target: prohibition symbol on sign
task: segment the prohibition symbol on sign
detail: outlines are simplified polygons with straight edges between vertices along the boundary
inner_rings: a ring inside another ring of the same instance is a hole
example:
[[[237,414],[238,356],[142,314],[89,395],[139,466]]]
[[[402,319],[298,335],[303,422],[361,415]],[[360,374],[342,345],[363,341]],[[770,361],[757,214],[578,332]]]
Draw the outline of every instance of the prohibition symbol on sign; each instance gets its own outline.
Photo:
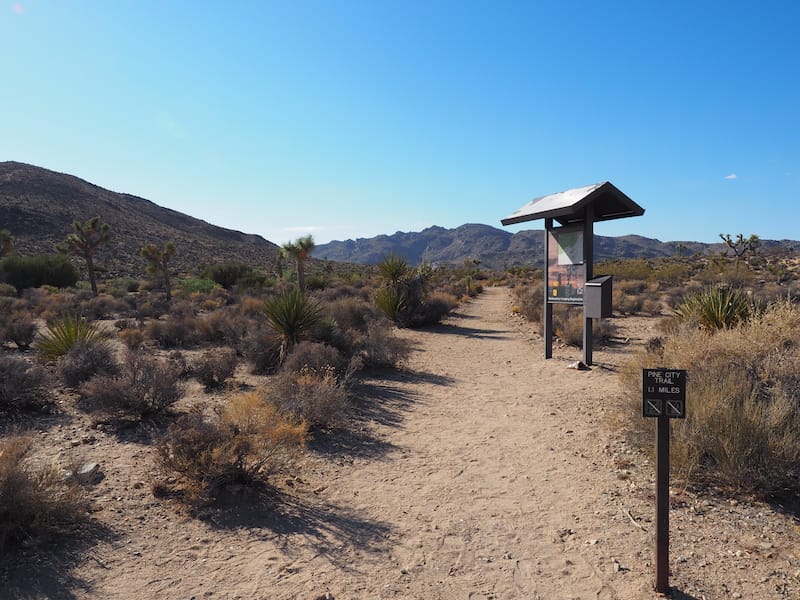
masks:
[[[642,413],[644,417],[686,418],[686,371],[678,369],[651,368],[643,370],[643,396]]]

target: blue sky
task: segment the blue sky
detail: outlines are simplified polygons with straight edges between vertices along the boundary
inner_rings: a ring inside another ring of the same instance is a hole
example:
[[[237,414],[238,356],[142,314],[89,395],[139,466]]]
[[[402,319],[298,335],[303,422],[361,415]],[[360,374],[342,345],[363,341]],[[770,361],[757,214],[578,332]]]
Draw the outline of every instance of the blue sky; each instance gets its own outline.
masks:
[[[646,209],[645,216],[599,224],[595,232],[606,236],[635,233],[664,240],[716,241],[719,233],[754,233],[768,239],[800,239],[798,192],[800,188],[800,2],[707,2],[591,1],[467,2],[303,1],[273,2],[0,0],[0,50],[4,59],[0,103],[0,160],[17,160],[68,173],[110,189],[135,194],[208,221],[282,243],[311,232],[318,242],[473,223],[493,224],[535,197],[608,179]],[[507,230],[543,227],[536,221]]]

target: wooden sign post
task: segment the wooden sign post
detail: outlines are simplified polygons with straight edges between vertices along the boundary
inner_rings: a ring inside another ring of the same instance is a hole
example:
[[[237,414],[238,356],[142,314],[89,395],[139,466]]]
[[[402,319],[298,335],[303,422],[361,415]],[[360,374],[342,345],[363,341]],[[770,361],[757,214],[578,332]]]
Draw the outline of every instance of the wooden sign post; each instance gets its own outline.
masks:
[[[656,448],[656,569],[655,592],[667,594],[669,588],[669,430],[669,418],[685,418],[686,398],[686,371],[676,369],[652,368],[643,370],[643,416],[657,418]]]

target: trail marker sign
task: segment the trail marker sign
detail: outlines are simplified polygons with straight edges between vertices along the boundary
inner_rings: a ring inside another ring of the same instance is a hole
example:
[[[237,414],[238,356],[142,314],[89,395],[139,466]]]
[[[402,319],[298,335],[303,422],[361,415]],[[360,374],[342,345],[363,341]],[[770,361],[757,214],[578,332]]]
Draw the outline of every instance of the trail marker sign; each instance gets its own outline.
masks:
[[[651,368],[643,370],[643,417],[655,417],[666,416],[670,418],[686,418],[686,371],[678,369]]]
[[[643,370],[642,388],[643,396],[643,417],[657,417],[656,430],[656,544],[655,560],[656,566],[655,591],[664,594],[669,593],[669,440],[670,418],[686,418],[686,371],[678,369],[650,368]]]

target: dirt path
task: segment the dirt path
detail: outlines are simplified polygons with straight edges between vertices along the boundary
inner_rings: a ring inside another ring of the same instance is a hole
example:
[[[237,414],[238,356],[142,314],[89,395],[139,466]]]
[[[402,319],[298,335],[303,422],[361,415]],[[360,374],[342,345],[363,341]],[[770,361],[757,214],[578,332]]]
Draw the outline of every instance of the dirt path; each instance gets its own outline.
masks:
[[[652,319],[617,320],[631,344],[595,350],[595,368],[582,372],[566,368],[580,351],[557,347],[554,360],[543,360],[541,340],[524,321],[511,317],[511,292],[505,288],[490,288],[438,328],[400,332],[415,348],[405,370],[379,373],[359,385],[358,419],[348,433],[319,438],[298,466],[297,475],[278,483],[282,490],[271,505],[238,502],[193,519],[151,494],[153,447],[141,440],[93,430],[87,422],[56,423],[38,432],[43,445],[71,457],[77,442],[85,459],[99,462],[106,478],[92,489],[96,528],[92,538],[76,540],[76,549],[47,562],[24,550],[12,569],[0,569],[0,598],[51,599],[208,599],[309,600],[414,599],[638,600],[652,598],[653,498],[652,467],[611,433],[610,418],[619,411],[617,370],[635,344],[647,340]],[[711,600],[732,598],[785,599],[800,597],[800,522],[793,513],[758,504],[674,490],[671,532],[673,600]],[[188,404],[208,401],[199,395]]]
[[[629,521],[614,498],[619,482],[608,467],[607,441],[600,425],[604,399],[615,392],[616,378],[609,370],[597,368],[585,373],[567,369],[565,360],[544,361],[540,346],[509,320],[511,298],[506,288],[491,288],[435,331],[403,332],[418,348],[403,379],[383,383],[392,398],[403,398],[406,405],[401,421],[380,426],[378,434],[392,449],[379,459],[361,460],[349,470],[337,471],[324,492],[330,502],[351,507],[387,527],[386,542],[376,553],[353,547],[342,548],[350,568],[344,576],[339,565],[321,556],[301,568],[313,572],[320,588],[339,598],[379,597],[422,598],[647,598],[651,575],[643,567],[646,559],[629,556],[630,536],[643,551],[646,535]],[[630,570],[634,557],[641,572]]]

